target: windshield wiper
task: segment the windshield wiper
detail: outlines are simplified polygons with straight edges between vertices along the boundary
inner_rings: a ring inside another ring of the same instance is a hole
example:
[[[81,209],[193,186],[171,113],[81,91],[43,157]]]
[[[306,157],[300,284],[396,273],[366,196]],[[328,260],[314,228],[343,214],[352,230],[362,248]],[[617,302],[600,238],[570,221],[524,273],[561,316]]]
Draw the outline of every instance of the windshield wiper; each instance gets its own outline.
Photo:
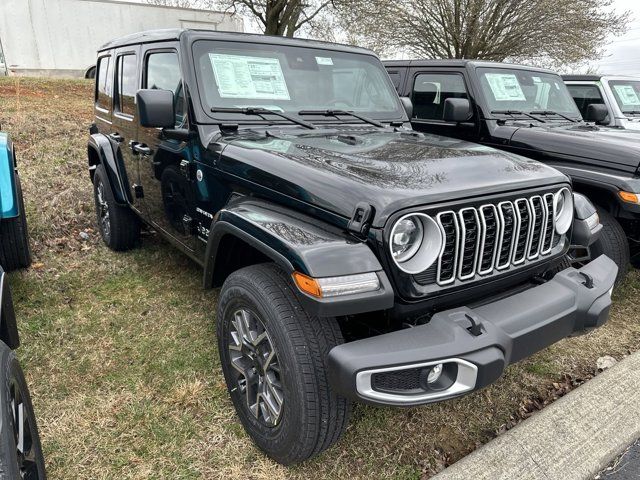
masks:
[[[316,127],[312,124],[303,120],[287,114],[273,110],[268,109],[261,107],[215,107],[211,108],[211,113],[236,113],[246,115],[256,115],[261,116],[267,114],[269,114],[281,117],[308,129],[316,129]]]
[[[336,109],[328,109],[326,110],[303,110],[298,112],[298,115],[309,115],[330,116],[338,118],[340,115],[345,116],[351,116],[360,120],[366,123],[368,123],[377,127],[384,127],[384,125],[377,121],[353,112],[349,111],[342,110]]]
[[[623,111],[623,114],[628,115],[640,115],[640,111],[635,111],[635,110],[633,111]]]
[[[523,115],[537,121],[541,123],[546,123],[546,121],[537,117],[533,115],[522,111],[516,110],[495,110],[490,112],[491,114],[506,115],[516,116],[519,115]]]
[[[530,114],[537,115],[545,115],[543,116],[554,115],[559,116],[575,124],[576,120],[563,114],[550,110],[545,110],[543,111],[531,111]]]

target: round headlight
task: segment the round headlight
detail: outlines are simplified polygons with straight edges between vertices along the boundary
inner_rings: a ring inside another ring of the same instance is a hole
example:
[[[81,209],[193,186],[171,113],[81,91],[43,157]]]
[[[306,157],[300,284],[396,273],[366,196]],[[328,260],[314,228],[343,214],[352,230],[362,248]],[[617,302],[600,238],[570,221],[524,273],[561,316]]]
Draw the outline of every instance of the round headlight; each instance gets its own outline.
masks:
[[[571,226],[573,221],[574,212],[573,197],[570,190],[567,188],[563,188],[555,194],[554,201],[555,227],[557,233],[561,235],[565,234]]]
[[[397,266],[406,273],[413,274],[419,273],[430,267],[435,261],[440,253],[443,243],[442,234],[436,222],[427,215],[419,213],[405,215],[396,222],[392,229],[389,242],[392,257]]]

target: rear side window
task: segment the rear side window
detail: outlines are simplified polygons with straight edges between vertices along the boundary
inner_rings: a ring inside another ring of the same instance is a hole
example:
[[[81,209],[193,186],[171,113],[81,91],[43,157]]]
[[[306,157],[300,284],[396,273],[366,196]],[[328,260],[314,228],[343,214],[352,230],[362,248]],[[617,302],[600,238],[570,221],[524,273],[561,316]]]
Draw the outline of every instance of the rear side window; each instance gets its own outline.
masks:
[[[145,88],[152,89],[159,89],[172,91],[174,95],[174,102],[176,114],[176,126],[182,125],[185,120],[185,111],[182,81],[178,56],[176,52],[158,52],[149,54],[147,58],[145,77]]]
[[[133,117],[136,109],[135,98],[138,89],[137,72],[137,58],[135,54],[126,54],[117,58],[117,85],[116,106],[115,111]]]
[[[444,108],[444,102],[449,98],[460,98],[467,99],[468,96],[463,77],[459,74],[418,74],[415,79],[412,97],[412,101],[414,108],[414,117],[419,119],[436,120],[443,120]]]
[[[577,106],[582,116],[586,117],[588,105],[593,104],[604,104],[604,100],[599,89],[596,85],[566,85]]]
[[[109,111],[111,108],[112,100],[113,82],[111,72],[111,56],[100,57],[97,65],[96,86],[96,105],[102,109]]]

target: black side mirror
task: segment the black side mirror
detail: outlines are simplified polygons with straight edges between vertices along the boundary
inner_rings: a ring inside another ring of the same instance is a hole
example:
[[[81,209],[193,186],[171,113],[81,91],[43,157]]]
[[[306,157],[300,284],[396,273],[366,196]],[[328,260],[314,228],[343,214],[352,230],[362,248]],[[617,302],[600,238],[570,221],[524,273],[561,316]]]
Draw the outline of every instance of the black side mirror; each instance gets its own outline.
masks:
[[[605,104],[590,104],[587,106],[587,110],[585,120],[589,122],[601,123],[605,121],[608,116],[608,110]]]
[[[400,97],[402,103],[406,113],[410,120],[413,116],[413,105],[411,99],[408,97]]]
[[[169,90],[151,89],[142,89],[137,92],[136,97],[140,126],[148,128],[173,128],[175,125],[175,112],[173,92]]]
[[[444,105],[443,120],[446,122],[464,122],[469,120],[472,115],[470,103],[468,99],[458,98],[449,98],[445,100]]]

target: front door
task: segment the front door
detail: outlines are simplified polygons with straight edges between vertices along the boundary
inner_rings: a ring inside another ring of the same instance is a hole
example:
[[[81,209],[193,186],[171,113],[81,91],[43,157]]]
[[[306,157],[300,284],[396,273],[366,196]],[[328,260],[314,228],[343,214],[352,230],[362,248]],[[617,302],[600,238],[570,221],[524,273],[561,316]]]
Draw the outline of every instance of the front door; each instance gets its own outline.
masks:
[[[413,105],[412,126],[417,130],[440,135],[473,141],[477,141],[478,131],[477,115],[475,113],[469,121],[459,124],[444,121],[444,105],[446,100],[450,98],[462,98],[471,100],[463,74],[458,72],[428,72],[412,71],[412,76],[409,80],[410,95]]]
[[[118,153],[125,168],[126,175],[125,179],[133,206],[145,219],[147,216],[140,199],[138,158],[132,150],[132,143],[137,136],[138,118],[135,97],[139,84],[139,47],[128,47],[116,51],[115,58],[115,73],[113,111],[111,132],[109,136],[112,142],[119,146]]]
[[[185,142],[163,138],[162,129],[139,127],[137,140],[142,149],[148,149],[148,154],[140,154],[140,180],[144,193],[144,202],[152,223],[192,251],[195,245],[195,210],[196,204],[194,179],[189,178],[190,169],[182,163],[190,159],[188,147]],[[172,47],[163,48],[150,47],[144,52],[142,89],[170,90],[174,94],[176,113],[175,128],[183,128],[186,124],[185,105],[178,52]]]

